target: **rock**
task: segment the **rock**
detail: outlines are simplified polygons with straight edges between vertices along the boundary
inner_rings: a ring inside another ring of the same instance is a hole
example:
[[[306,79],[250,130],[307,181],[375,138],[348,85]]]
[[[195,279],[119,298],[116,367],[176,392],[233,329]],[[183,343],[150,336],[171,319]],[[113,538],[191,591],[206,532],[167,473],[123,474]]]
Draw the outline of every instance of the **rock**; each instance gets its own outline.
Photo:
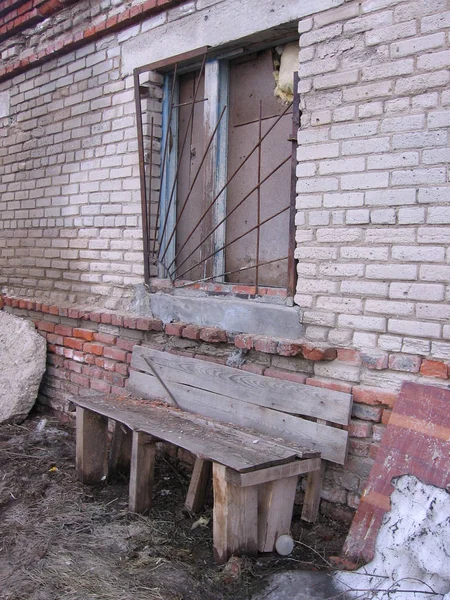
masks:
[[[36,400],[40,383],[46,367],[46,340],[38,334],[31,323],[23,319],[1,311],[0,316],[0,355],[1,359],[0,380],[0,423],[7,422],[19,422],[25,418],[33,406]]]

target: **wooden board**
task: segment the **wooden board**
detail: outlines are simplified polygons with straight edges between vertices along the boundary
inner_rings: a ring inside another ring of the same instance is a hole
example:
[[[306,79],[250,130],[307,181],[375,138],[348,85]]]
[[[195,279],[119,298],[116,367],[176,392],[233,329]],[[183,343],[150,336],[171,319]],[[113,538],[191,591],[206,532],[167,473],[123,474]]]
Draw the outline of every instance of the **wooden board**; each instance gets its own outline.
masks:
[[[232,426],[227,426],[177,409],[159,406],[152,402],[122,397],[107,397],[103,399],[91,398],[77,398],[76,404],[124,424],[134,431],[140,431],[188,450],[200,458],[222,464],[240,472],[245,472],[289,462],[299,458],[316,458],[320,453],[294,444],[289,445],[268,436],[256,435]],[[258,443],[253,443],[257,439]]]
[[[324,419],[334,423],[348,425],[351,413],[352,399],[350,394],[262,376],[217,364],[163,352],[146,347],[134,346],[132,358],[132,368],[147,373],[152,373],[143,357],[148,357],[156,370],[166,383],[174,382],[205,390],[231,398],[288,413]]]
[[[299,460],[282,465],[275,466],[247,473],[240,473],[227,469],[225,473],[226,480],[236,486],[245,487],[253,485],[258,485],[273,481],[279,480],[311,472],[320,469],[321,463],[320,457],[311,459]]]
[[[104,416],[77,406],[76,413],[76,470],[78,479],[83,483],[90,485],[100,483],[107,476],[108,468],[107,443],[108,441],[108,421]]]
[[[348,435],[347,431],[317,423],[249,403],[243,400],[231,399],[225,396],[194,387],[164,380],[175,398],[180,408],[185,411],[197,413],[224,423],[231,423],[240,427],[247,427],[277,439],[282,443],[288,441],[318,450],[323,458],[339,464],[344,464],[346,458]],[[128,388],[136,394],[149,398],[156,397],[167,399],[167,393],[154,376],[136,371],[131,371]]]
[[[260,486],[258,490],[258,548],[260,552],[273,552],[277,538],[281,535],[290,533],[291,524],[298,478],[298,476],[293,476],[283,479],[269,482]]]
[[[212,463],[201,459],[197,457],[195,462],[187,495],[185,503],[185,507],[190,511],[194,513],[201,512],[204,508],[204,503],[205,495],[208,484],[211,479],[212,467]]]
[[[132,431],[124,425],[116,421],[115,425],[110,448],[108,475],[115,474],[119,474],[128,475],[130,469],[132,446]]]
[[[130,475],[129,488],[129,510],[136,513],[145,514],[151,508],[154,469],[156,453],[155,439],[145,433],[137,431],[133,431],[132,436],[132,451]]]

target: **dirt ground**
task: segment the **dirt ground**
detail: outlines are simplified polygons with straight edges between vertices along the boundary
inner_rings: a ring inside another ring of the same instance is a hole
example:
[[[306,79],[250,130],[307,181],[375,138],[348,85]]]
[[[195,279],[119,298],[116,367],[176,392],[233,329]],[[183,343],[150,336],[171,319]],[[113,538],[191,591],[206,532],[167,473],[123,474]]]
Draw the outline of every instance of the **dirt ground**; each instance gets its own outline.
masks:
[[[317,524],[307,525],[294,518],[293,533],[296,544],[293,554],[285,559],[275,555],[261,556],[257,559],[245,559],[224,567],[215,565],[212,559],[212,512],[211,503],[198,524],[199,516],[190,515],[182,508],[189,481],[189,469],[174,459],[161,455],[157,461],[153,508],[148,518],[127,513],[127,480],[123,478],[95,487],[83,486],[75,477],[75,444],[73,424],[60,424],[54,415],[34,414],[21,425],[0,425],[0,600],[194,600],[245,600],[262,588],[267,575],[290,569],[328,569],[328,556],[339,554],[346,534],[345,528],[339,523],[323,518]]]

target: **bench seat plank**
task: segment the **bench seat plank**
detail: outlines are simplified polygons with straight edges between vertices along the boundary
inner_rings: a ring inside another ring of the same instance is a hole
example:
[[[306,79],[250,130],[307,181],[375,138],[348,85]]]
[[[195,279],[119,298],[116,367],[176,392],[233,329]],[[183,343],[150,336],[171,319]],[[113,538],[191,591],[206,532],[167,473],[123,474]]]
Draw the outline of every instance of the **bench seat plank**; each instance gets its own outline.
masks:
[[[221,464],[242,473],[290,462],[299,459],[315,458],[320,456],[320,452],[254,432],[215,422],[202,417],[146,400],[115,396],[103,397],[77,398],[76,404],[82,407],[124,424],[134,431],[140,431],[188,450],[202,459]]]
[[[134,346],[132,358],[132,368],[145,373],[151,372],[143,357],[149,358],[154,368],[164,381],[178,383],[213,392],[230,398],[239,399],[245,398],[245,402],[287,413],[322,419],[338,424],[347,425],[351,414],[352,399],[350,394],[259,375],[218,364],[164,352],[143,346]]]
[[[249,403],[243,392],[240,400],[234,399],[206,390],[178,383],[165,379],[165,383],[175,398],[180,408],[185,411],[202,415],[223,423],[232,423],[239,427],[249,427],[257,431],[277,439],[282,443],[289,441],[295,443],[299,440],[307,447],[314,448],[320,452],[323,458],[339,464],[344,464],[347,451],[348,435],[347,431],[308,420],[295,416]],[[133,394],[150,398],[156,396],[170,403],[167,393],[155,377],[146,373],[131,371],[128,388]]]

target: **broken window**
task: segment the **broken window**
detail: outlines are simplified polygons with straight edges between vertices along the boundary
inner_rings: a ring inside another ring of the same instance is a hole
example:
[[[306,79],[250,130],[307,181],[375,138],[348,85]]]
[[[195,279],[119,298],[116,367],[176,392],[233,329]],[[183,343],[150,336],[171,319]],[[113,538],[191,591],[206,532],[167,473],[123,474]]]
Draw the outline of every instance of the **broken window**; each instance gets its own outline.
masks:
[[[298,46],[294,43],[245,53],[237,52],[232,58],[207,60],[205,55],[200,66],[176,68],[163,76],[161,133],[156,133],[155,120],[151,116],[150,133],[151,156],[158,152],[157,170],[146,177],[159,177],[159,190],[147,183],[150,198],[146,198],[149,254],[158,266],[158,276],[181,282],[209,281],[290,289],[292,294],[295,280],[293,253],[293,180],[293,133],[298,125],[298,102],[293,104],[294,68],[298,54]],[[150,156],[148,170],[155,159]],[[150,120],[147,115],[147,133]]]

